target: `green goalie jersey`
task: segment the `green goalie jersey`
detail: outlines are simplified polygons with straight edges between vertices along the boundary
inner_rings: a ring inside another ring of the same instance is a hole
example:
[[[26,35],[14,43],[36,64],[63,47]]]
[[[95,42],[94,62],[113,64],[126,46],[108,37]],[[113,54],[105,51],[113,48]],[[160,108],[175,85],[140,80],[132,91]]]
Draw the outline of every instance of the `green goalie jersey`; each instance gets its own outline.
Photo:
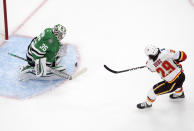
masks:
[[[59,50],[61,45],[60,43],[52,32],[52,29],[50,28],[46,28],[43,33],[42,33],[37,37],[34,38],[28,48],[27,57],[28,61],[29,60],[35,61],[34,60],[46,57],[47,64],[48,66],[53,64],[55,62],[56,56]]]

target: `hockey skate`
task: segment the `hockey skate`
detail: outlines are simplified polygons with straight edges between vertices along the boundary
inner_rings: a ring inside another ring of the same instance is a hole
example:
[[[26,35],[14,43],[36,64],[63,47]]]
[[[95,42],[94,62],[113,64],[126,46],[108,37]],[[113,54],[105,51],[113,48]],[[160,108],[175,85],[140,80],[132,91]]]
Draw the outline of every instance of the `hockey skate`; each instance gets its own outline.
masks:
[[[145,102],[137,104],[137,108],[142,109],[148,108],[152,107],[152,104],[148,105],[150,104],[147,104],[147,102]]]
[[[174,93],[169,96],[171,98],[169,99],[176,100],[182,100],[186,97],[185,96],[183,91],[181,95],[178,95]]]

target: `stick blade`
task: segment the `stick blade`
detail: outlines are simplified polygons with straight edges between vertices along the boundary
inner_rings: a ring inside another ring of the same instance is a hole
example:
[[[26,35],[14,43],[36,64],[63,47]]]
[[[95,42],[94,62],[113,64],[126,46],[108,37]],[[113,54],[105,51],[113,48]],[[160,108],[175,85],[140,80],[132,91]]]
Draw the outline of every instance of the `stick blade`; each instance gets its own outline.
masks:
[[[117,74],[118,72],[111,69],[106,65],[104,65],[104,68],[113,73]]]

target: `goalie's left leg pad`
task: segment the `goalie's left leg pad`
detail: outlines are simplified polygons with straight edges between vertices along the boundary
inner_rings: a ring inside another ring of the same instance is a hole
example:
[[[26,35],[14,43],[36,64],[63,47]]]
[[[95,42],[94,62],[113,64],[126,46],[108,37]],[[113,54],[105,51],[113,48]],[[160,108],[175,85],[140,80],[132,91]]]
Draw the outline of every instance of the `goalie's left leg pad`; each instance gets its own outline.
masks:
[[[8,51],[10,52],[18,55],[25,58],[26,49],[32,38],[25,37],[21,36],[11,36],[10,41],[6,41],[4,45],[0,47],[0,76],[0,96],[4,96],[14,98],[22,99],[27,98],[41,94],[56,87],[60,86],[64,83],[64,79],[52,81],[43,81],[31,80],[24,82],[18,80],[18,70],[20,65],[24,65],[28,64],[26,62],[10,56],[8,55]],[[67,48],[66,56],[63,57],[61,61],[61,65],[64,65],[66,68],[66,73],[70,74],[71,75],[75,72],[76,68],[74,63],[79,62],[79,54],[75,46],[69,44],[68,43]]]

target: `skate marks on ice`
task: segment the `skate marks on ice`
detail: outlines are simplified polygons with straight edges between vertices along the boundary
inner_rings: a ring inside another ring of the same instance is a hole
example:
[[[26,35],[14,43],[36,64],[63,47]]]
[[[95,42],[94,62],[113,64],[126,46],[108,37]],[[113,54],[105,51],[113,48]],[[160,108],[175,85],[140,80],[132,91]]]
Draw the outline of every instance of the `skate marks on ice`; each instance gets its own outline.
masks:
[[[19,67],[27,64],[26,62],[9,56],[7,52],[11,52],[16,54],[25,58],[26,51],[27,47],[31,41],[33,39],[19,36],[14,36],[10,38],[10,41],[8,41],[1,47],[0,48],[0,96],[4,96],[13,98],[22,99],[27,98],[41,94],[56,87],[57,87],[65,81],[66,80],[46,81],[38,81],[32,80],[24,82],[18,81],[18,76],[17,78]],[[71,75],[75,72],[77,66],[74,65],[78,62],[79,62],[79,54],[77,50],[73,45],[69,44],[67,44],[66,56],[62,59],[61,64],[66,66],[66,72]]]

